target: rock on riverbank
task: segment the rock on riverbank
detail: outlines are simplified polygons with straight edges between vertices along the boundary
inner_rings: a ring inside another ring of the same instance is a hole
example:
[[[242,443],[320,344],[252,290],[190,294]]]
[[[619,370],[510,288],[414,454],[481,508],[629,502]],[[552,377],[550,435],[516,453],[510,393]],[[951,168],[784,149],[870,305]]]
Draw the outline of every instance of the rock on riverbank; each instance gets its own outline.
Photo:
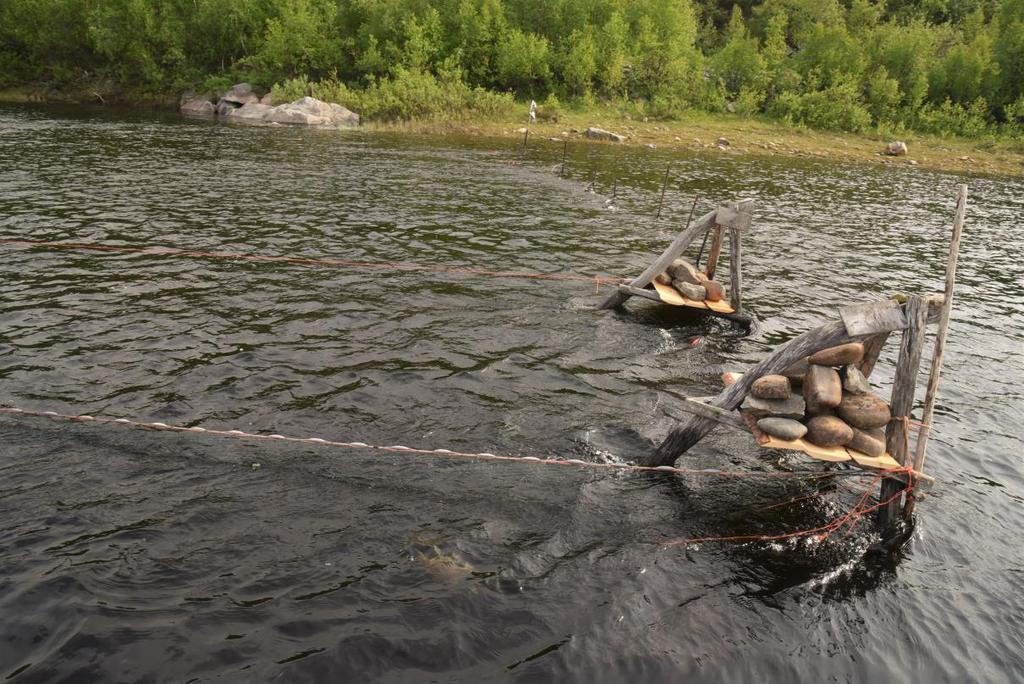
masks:
[[[242,83],[234,86],[217,100],[216,106],[210,99],[195,96],[190,93],[183,95],[180,102],[180,112],[185,115],[210,117],[215,116],[231,123],[263,124],[270,125],[276,124],[341,128],[353,128],[359,126],[360,116],[340,105],[321,101],[308,96],[292,102],[271,107],[268,96],[260,98],[249,84]]]

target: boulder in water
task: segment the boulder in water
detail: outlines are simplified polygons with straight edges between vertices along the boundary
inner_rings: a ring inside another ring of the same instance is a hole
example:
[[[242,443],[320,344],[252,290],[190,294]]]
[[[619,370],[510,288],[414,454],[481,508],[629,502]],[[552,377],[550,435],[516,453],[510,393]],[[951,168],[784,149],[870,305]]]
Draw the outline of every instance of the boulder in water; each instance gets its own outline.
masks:
[[[264,118],[266,122],[275,123],[314,126],[345,127],[357,127],[360,121],[359,115],[338,104],[325,102],[307,96],[293,102],[270,108]]]
[[[234,109],[227,110],[223,117],[227,120],[234,122],[245,123],[264,123],[265,117],[268,111],[273,108],[256,102],[251,102]]]
[[[216,114],[216,109],[213,103],[209,100],[204,98],[190,97],[183,97],[180,104],[180,111],[183,115],[199,117],[214,117]]]

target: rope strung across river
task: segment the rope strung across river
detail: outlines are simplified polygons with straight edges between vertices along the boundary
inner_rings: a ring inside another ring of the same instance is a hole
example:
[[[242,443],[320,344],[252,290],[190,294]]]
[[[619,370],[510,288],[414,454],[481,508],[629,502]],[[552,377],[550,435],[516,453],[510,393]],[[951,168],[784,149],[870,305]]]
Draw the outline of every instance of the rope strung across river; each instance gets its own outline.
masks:
[[[728,471],[716,469],[688,469],[671,466],[642,466],[634,464],[615,462],[607,463],[561,458],[512,455],[499,455],[487,452],[464,452],[445,449],[416,448],[400,445],[385,446],[368,444],[363,442],[331,440],[317,437],[297,437],[278,434],[263,434],[234,430],[211,429],[195,426],[191,427],[100,416],[66,414],[53,411],[38,411],[0,405],[0,413],[12,416],[32,417],[183,433],[202,434],[247,440],[279,441],[319,446],[427,456],[441,458],[456,458],[489,461],[503,461],[533,464],[630,471],[670,473],[692,476],[705,476],[763,478],[824,479],[838,476],[855,477],[872,475],[864,471],[823,472],[819,470],[795,471]]]
[[[247,253],[203,251],[163,247],[137,247],[88,243],[16,239],[0,239],[0,244],[15,247],[58,249],[144,255],[148,256],[242,261],[266,263],[280,263],[310,266],[445,273],[500,278],[515,278],[560,281],[592,282],[598,290],[601,285],[618,285],[623,279],[619,277],[568,273],[537,273],[518,271],[500,271],[461,266],[422,264],[402,262],[377,262],[315,257],[304,257],[288,255],[263,255]]]

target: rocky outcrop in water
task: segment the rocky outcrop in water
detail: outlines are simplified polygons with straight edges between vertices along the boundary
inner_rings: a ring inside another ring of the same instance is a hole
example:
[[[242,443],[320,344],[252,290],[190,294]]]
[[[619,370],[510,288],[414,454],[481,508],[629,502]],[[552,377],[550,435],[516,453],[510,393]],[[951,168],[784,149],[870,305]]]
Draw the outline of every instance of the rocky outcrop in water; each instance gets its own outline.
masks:
[[[228,122],[262,125],[289,125],[340,128],[358,127],[360,120],[359,115],[338,104],[324,102],[308,96],[292,102],[273,106],[269,93],[260,98],[249,83],[241,83],[234,86],[217,99],[216,106],[210,99],[195,97],[190,92],[182,97],[180,107],[181,113],[193,116],[216,116]]]

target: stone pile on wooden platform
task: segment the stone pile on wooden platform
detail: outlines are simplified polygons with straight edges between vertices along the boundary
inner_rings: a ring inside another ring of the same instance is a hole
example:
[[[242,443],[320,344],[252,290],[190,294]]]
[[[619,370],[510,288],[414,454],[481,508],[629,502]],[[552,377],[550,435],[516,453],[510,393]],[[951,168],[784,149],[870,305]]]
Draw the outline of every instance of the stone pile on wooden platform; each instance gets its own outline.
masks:
[[[685,298],[699,302],[720,302],[726,298],[726,290],[722,284],[709,278],[705,273],[694,266],[684,259],[676,258],[665,272],[655,275],[655,279],[659,284],[671,286]]]
[[[740,407],[741,411],[755,421],[758,429],[768,435],[785,440],[801,439],[820,447],[846,447],[871,457],[882,457],[886,451],[885,426],[892,420],[889,405],[873,393],[870,384],[858,366],[864,357],[864,344],[855,342],[824,349],[800,360],[780,374],[760,377],[753,384],[750,392]]]

